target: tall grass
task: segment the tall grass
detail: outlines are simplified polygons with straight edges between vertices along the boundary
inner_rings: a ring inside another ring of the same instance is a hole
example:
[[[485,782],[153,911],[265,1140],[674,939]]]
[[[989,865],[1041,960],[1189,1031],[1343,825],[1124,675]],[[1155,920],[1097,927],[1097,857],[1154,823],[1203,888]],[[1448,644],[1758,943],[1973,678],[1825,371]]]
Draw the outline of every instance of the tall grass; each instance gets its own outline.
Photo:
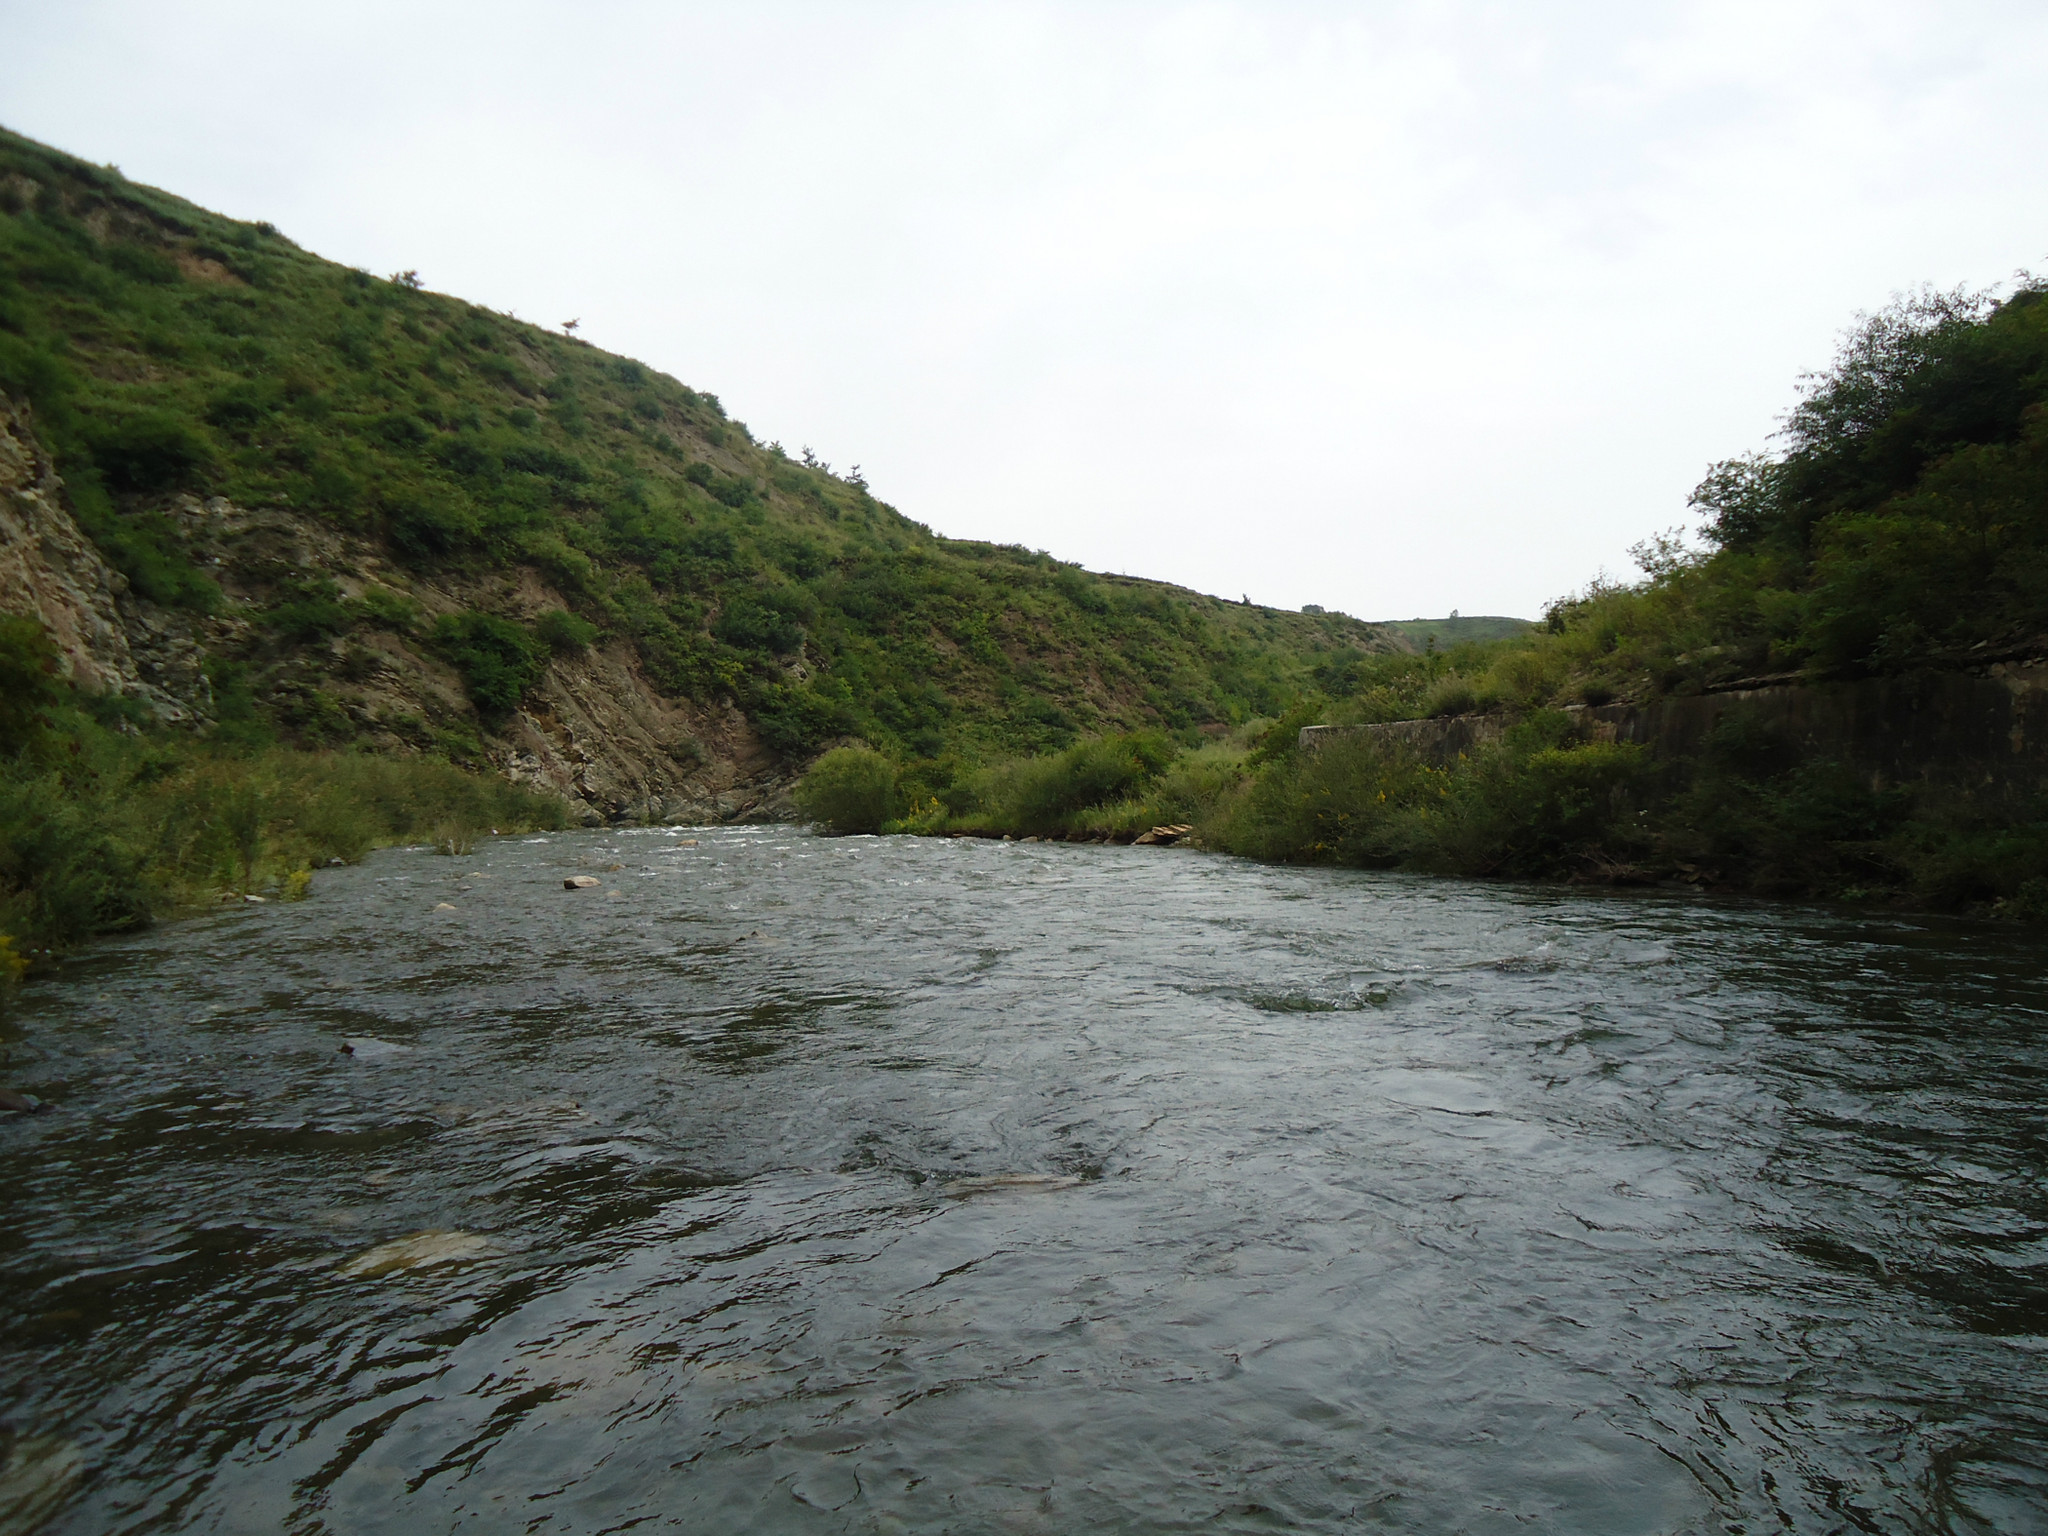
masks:
[[[82,701],[45,708],[0,760],[0,934],[7,954],[33,963],[97,936],[233,897],[256,893],[295,900],[314,886],[309,872],[334,860],[356,862],[375,846],[433,838],[447,848],[466,850],[480,833],[560,826],[565,815],[561,803],[495,778],[471,774],[443,760],[299,751],[276,747],[239,752],[184,736],[123,730],[91,716]]]

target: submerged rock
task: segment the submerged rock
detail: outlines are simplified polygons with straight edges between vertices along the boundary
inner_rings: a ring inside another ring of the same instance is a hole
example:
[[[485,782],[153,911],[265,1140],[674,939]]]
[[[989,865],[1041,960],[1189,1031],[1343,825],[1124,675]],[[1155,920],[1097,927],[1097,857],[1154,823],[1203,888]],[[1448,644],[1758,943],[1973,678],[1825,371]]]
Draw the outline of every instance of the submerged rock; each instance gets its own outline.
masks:
[[[1009,1173],[996,1175],[959,1178],[943,1182],[940,1186],[940,1193],[955,1198],[1009,1190],[1020,1191],[1049,1191],[1074,1187],[1085,1181],[1075,1176],[1047,1174]]]
[[[30,1113],[50,1108],[48,1104],[32,1095],[7,1088],[0,1088],[0,1113]]]
[[[349,1278],[372,1278],[476,1257],[488,1247],[488,1240],[479,1235],[455,1230],[431,1229],[373,1247],[340,1267],[339,1274]]]
[[[85,1468],[84,1451],[73,1442],[54,1436],[36,1436],[13,1441],[0,1468],[0,1533],[30,1533],[48,1520],[62,1505]]]

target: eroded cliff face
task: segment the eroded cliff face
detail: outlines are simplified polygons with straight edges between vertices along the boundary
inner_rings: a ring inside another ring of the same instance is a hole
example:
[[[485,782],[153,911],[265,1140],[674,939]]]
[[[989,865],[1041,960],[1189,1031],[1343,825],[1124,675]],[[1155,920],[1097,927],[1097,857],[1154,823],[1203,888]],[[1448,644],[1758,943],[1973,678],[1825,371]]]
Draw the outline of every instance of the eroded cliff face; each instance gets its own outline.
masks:
[[[630,646],[615,643],[555,657],[514,716],[491,729],[479,724],[459,675],[420,640],[440,615],[478,609],[526,620],[569,605],[534,572],[523,568],[424,579],[390,562],[379,546],[288,508],[248,508],[221,498],[178,495],[159,504],[191,559],[218,582],[227,600],[211,615],[145,601],[107,562],[67,508],[59,476],[20,406],[0,395],[0,610],[40,618],[56,642],[66,673],[84,688],[133,697],[165,723],[206,731],[238,706],[232,690],[258,675],[264,704],[302,742],[349,741],[396,753],[440,750],[479,758],[512,780],[559,795],[586,821],[708,822],[782,819],[796,771],[762,743],[739,709],[667,697],[647,678]],[[275,646],[249,616],[286,589],[304,589],[330,580],[344,602],[375,594],[404,617],[380,627],[359,627],[312,648]]]
[[[117,603],[128,583],[107,565],[63,504],[61,483],[50,458],[37,441],[23,412],[4,395],[0,395],[0,611],[40,618],[57,644],[65,674],[87,689],[141,695],[146,692],[127,638]],[[161,714],[180,719],[184,711],[168,696],[155,701]]]

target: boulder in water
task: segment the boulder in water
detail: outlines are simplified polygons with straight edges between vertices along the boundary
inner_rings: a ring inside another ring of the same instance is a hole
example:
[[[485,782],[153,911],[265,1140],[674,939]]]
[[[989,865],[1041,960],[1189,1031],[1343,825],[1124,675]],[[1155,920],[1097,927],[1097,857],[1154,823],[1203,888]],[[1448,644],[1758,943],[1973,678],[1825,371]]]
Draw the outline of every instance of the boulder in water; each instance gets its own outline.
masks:
[[[1153,846],[1170,845],[1179,841],[1194,829],[1191,824],[1174,824],[1154,827],[1134,839],[1134,845],[1149,845]]]
[[[346,1278],[378,1278],[389,1274],[474,1258],[488,1247],[488,1240],[476,1234],[452,1230],[431,1229],[373,1247],[341,1266],[339,1273]]]
[[[602,882],[598,878],[587,875],[577,875],[565,878],[564,883],[565,889],[573,890],[588,889],[600,886]]]
[[[0,1088],[0,1113],[30,1113],[51,1108],[48,1104],[32,1095],[8,1088]]]

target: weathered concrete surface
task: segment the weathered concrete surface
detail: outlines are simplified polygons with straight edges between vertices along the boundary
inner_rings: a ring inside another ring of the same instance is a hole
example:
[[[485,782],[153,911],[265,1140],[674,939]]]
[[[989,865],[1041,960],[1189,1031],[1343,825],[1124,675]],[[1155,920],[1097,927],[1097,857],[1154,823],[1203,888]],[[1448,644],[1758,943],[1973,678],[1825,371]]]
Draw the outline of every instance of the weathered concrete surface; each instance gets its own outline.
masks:
[[[1779,743],[1788,757],[1842,761],[1868,777],[1875,788],[1921,781],[1996,797],[2032,795],[2048,785],[2048,656],[1998,662],[1972,671],[1934,672],[1840,683],[1774,687],[1670,698],[1647,704],[1568,708],[1584,739],[1644,744],[1660,757],[1697,757],[1717,727],[1736,718],[1759,737]],[[1310,749],[1339,736],[1358,735],[1441,762],[1501,740],[1511,717],[1490,714],[1361,726],[1305,727],[1300,745]]]

